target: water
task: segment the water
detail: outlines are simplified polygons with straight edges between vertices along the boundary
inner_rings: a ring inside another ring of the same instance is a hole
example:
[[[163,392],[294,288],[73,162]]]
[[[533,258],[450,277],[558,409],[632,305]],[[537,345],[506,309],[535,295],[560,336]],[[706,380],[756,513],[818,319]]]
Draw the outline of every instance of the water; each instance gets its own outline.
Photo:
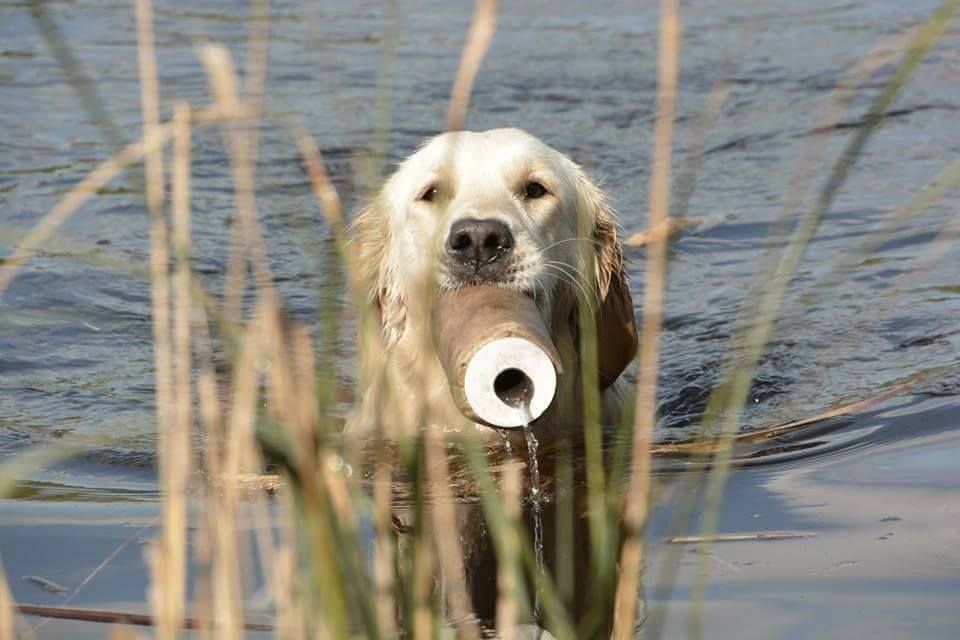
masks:
[[[701,410],[751,281],[796,158],[812,134],[816,114],[840,73],[884,37],[923,18],[936,2],[807,3],[783,0],[770,4],[695,2],[685,6],[675,168],[680,174],[708,94],[719,79],[734,83],[720,120],[704,142],[706,153],[688,212],[706,221],[675,244],[671,255],[660,413],[664,436],[685,438]],[[930,252],[932,238],[954,217],[955,198],[938,204],[900,227],[867,260],[849,254],[870,231],[957,155],[960,127],[955,33],[951,33],[909,87],[861,158],[793,279],[782,316],[757,376],[744,427],[766,426],[870,395],[883,386],[942,367],[955,368],[960,291],[952,268],[960,254],[953,243],[926,272],[911,274]],[[355,158],[378,150],[375,135],[379,67],[392,33],[398,34],[391,57],[389,163],[406,156],[442,123],[449,86],[470,11],[434,2],[403,7],[397,19],[367,6],[329,8],[274,2],[276,18],[267,87],[269,120],[262,131],[258,180],[259,207],[271,249],[272,267],[287,310],[295,319],[312,320],[327,289],[323,256],[333,246],[295,149],[277,117],[298,117],[315,136],[346,206],[355,210],[371,184]],[[64,433],[118,454],[150,460],[153,448],[150,306],[144,271],[148,248],[139,172],[132,172],[83,208],[27,266],[3,297],[0,321],[0,442],[37,441]],[[470,127],[521,126],[567,152],[601,178],[619,212],[625,235],[643,229],[655,84],[656,13],[613,6],[595,10],[564,1],[547,15],[517,6],[503,12],[497,41],[478,79]],[[93,121],[60,70],[37,24],[21,4],[0,4],[0,85],[4,88],[0,113],[0,253],[8,252],[12,242],[111,151],[100,130],[112,126],[130,141],[140,121],[133,24],[129,9],[81,0],[71,11],[47,4],[50,17],[106,103],[112,125]],[[246,25],[242,9],[223,8],[194,12],[161,3],[157,10],[160,73],[165,104],[177,98],[203,103],[209,93],[192,45],[201,36],[225,42],[241,61]],[[229,167],[216,129],[195,131],[194,206],[194,267],[214,293],[222,290],[233,205]],[[826,146],[829,160],[849,138],[856,121],[892,70],[886,69],[869,83]],[[837,285],[817,296],[813,285],[830,267],[853,263]],[[642,300],[642,250],[629,249],[634,300]],[[352,381],[352,329],[341,335],[343,384]],[[820,185],[827,161],[810,183]]]
[[[506,457],[510,457],[512,454],[512,445],[510,441],[510,437],[508,429],[497,429],[497,433],[500,435]]]
[[[543,514],[538,453],[538,441],[531,427],[532,417],[530,412],[529,403],[530,398],[525,398],[522,406],[525,416],[523,431],[527,447],[528,465],[530,473],[530,495],[531,515],[533,522],[533,547],[538,571],[543,575],[544,569],[544,543]],[[540,596],[538,583],[537,591],[534,595],[532,611],[535,618],[539,616],[540,610]]]
[[[878,637],[949,637],[958,623],[952,605],[960,596],[953,557],[960,481],[951,462],[960,451],[958,245],[935,240],[960,205],[955,194],[895,228],[868,257],[852,253],[874,228],[960,153],[960,33],[954,28],[927,61],[867,147],[803,258],[754,383],[742,429],[775,425],[877,394],[902,380],[921,380],[924,390],[853,419],[845,430],[810,438],[809,447],[746,462],[734,473],[720,519],[723,530],[808,529],[819,533],[810,541],[718,546],[705,616],[719,637],[824,637],[840,626]],[[23,480],[16,500],[0,505],[0,553],[10,576],[39,575],[71,589],[130,534],[156,516],[150,298],[146,278],[148,224],[138,172],[132,171],[82,208],[26,267],[0,301],[0,457],[48,441],[81,444],[86,454]],[[682,170],[708,96],[718,80],[728,80],[733,88],[710,134],[688,213],[706,220],[673,244],[663,343],[659,435],[664,439],[687,438],[701,412],[761,257],[796,159],[814,131],[816,115],[840,74],[881,40],[923,20],[937,2],[845,2],[778,0],[763,3],[698,0],[684,4],[675,175]],[[443,123],[446,99],[471,11],[468,5],[431,1],[401,3],[393,16],[379,4],[296,3],[274,1],[267,112],[259,155],[258,201],[278,288],[292,317],[310,322],[329,291],[323,257],[334,249],[295,149],[278,118],[298,117],[315,136],[344,202],[354,211],[372,184],[356,158],[377,153],[378,95],[389,95],[389,132],[383,152],[392,164]],[[504,6],[494,44],[477,81],[469,127],[521,126],[571,155],[600,177],[620,213],[625,235],[644,229],[656,76],[657,13],[653,5],[590,5],[562,0],[545,13],[540,6]],[[81,0],[72,4],[40,3],[49,21],[37,21],[22,2],[0,2],[0,256],[91,169],[111,155],[111,139],[133,140],[140,122],[134,25],[131,6]],[[206,38],[225,43],[240,64],[248,25],[242,5],[190,6],[158,1],[156,35],[166,116],[173,100],[206,101],[208,92],[193,44]],[[212,292],[222,291],[233,205],[228,166],[217,130],[194,132],[194,268]],[[139,545],[130,545],[74,600],[78,606],[119,605],[142,610],[146,583]],[[815,188],[893,69],[885,68],[860,91],[829,142],[810,184]],[[67,41],[77,65],[72,74],[88,80],[103,101],[110,120],[95,118],[58,63],[48,39]],[[60,602],[29,582],[13,580],[14,597],[24,602]],[[354,339],[344,328],[339,383],[351,384]],[[642,300],[642,250],[629,249],[634,300]],[[839,263],[849,266],[828,290],[815,284]],[[670,603],[682,618],[687,583],[682,576]],[[682,620],[666,617],[667,633],[683,634]],[[683,550],[682,567],[694,567],[695,554]],[[552,535],[548,517],[541,540],[548,548]],[[655,562],[672,551],[656,545]],[[80,631],[50,623],[65,636]],[[682,475],[664,468],[665,483]]]

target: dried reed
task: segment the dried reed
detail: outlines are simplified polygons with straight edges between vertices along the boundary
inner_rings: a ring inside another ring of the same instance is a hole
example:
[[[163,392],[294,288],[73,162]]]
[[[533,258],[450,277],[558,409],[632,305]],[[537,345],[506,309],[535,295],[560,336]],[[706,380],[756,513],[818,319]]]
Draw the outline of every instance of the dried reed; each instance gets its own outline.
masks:
[[[635,420],[629,485],[623,509],[623,526],[625,534],[620,558],[613,623],[613,639],[624,640],[633,637],[637,624],[637,605],[643,561],[643,534],[649,511],[650,493],[651,449],[656,421],[656,402],[664,294],[666,286],[667,251],[667,233],[655,235],[647,250],[642,329],[636,397]],[[669,215],[670,176],[673,138],[673,125],[681,32],[677,1],[662,0],[660,7],[660,41],[658,61],[658,100],[654,136],[653,166],[650,181],[649,227],[667,229]]]

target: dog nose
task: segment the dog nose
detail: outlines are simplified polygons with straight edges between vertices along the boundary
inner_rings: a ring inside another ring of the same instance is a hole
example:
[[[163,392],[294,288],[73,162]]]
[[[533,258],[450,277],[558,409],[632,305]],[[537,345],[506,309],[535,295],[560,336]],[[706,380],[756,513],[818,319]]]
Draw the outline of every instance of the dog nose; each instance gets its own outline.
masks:
[[[488,263],[494,262],[511,252],[513,247],[513,237],[508,227],[500,221],[489,219],[482,220],[472,219],[467,219],[456,222],[451,228],[446,243],[446,250],[449,256],[462,266],[472,266],[475,270]]]

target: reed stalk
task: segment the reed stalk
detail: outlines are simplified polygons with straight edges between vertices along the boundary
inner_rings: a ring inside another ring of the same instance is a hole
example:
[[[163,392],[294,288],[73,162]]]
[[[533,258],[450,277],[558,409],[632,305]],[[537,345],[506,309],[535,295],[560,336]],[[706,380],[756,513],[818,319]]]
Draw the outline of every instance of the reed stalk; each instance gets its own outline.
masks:
[[[518,622],[521,573],[519,541],[516,533],[520,524],[522,496],[522,481],[519,464],[509,462],[503,470],[500,488],[504,503],[504,512],[507,522],[503,544],[504,558],[500,559],[497,580],[498,596],[496,608],[496,621],[499,640],[513,640]]]
[[[667,234],[656,234],[649,246],[646,261],[642,327],[636,397],[635,420],[630,477],[623,510],[623,525],[625,536],[621,551],[613,617],[613,639],[626,640],[633,637],[637,624],[637,608],[644,557],[644,528],[648,517],[650,500],[651,449],[656,421],[656,402],[664,296],[667,272]],[[669,204],[673,130],[681,30],[678,3],[674,0],[662,0],[660,6],[660,40],[658,60],[658,101],[655,124],[653,162],[649,191],[649,228],[666,228],[669,218]]]
[[[16,637],[14,623],[16,619],[16,613],[13,599],[11,594],[2,562],[0,562],[0,640],[12,640]]]
[[[476,0],[475,9],[466,43],[463,50],[454,84],[452,88],[445,129],[450,132],[464,129],[467,110],[476,76],[489,48],[496,29],[496,17],[499,0]]]

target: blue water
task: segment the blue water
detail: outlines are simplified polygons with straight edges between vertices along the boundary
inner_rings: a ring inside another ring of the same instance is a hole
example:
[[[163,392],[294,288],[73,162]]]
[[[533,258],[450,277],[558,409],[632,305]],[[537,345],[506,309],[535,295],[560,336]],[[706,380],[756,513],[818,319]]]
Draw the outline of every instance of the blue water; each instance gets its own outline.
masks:
[[[955,563],[958,477],[950,463],[959,451],[960,247],[937,240],[960,206],[953,194],[891,231],[866,256],[856,252],[871,231],[960,154],[960,33],[955,26],[921,67],[859,160],[804,257],[757,375],[742,426],[744,431],[806,417],[912,379],[936,397],[909,396],[889,412],[854,420],[850,447],[835,433],[810,450],[735,472],[721,520],[730,529],[809,528],[819,533],[814,539],[716,547],[719,578],[709,592],[710,637],[826,637],[838,629],[880,637],[950,637],[960,577]],[[86,450],[83,457],[24,480],[16,501],[0,505],[0,549],[17,598],[28,603],[58,601],[18,576],[39,573],[73,588],[108,548],[155,514],[153,393],[147,223],[139,170],[132,170],[87,204],[29,261],[0,301],[0,462],[25,446],[55,441]],[[676,242],[671,253],[660,409],[662,439],[686,438],[699,416],[754,278],[798,157],[834,84],[846,68],[881,42],[926,18],[936,2],[714,2],[684,2],[674,176],[683,175],[708,95],[723,80],[732,90],[703,144],[702,168],[689,199],[689,213],[705,221]],[[283,118],[299,119],[315,137],[345,203],[354,211],[388,167],[440,129],[471,9],[467,3],[312,3],[274,2],[265,116],[259,152],[257,197],[278,288],[291,315],[309,322],[330,292],[322,261],[333,245]],[[652,4],[609,3],[599,7],[565,1],[503,6],[494,45],[477,80],[468,126],[475,129],[512,125],[527,129],[587,166],[609,192],[627,235],[645,227],[656,75],[657,16]],[[7,255],[18,239],[86,174],[139,134],[140,114],[133,6],[83,0],[71,3],[0,2],[0,256]],[[224,43],[242,69],[249,21],[243,4],[162,2],[156,3],[156,33],[164,114],[180,99],[202,105],[209,94],[194,45],[206,39]],[[222,291],[233,206],[229,167],[216,129],[198,129],[193,136],[194,268],[214,294]],[[887,65],[862,87],[817,162],[802,204],[808,207],[829,166],[894,70]],[[87,594],[89,605],[125,601],[144,584],[138,549],[131,545],[120,564],[133,572]],[[339,344],[341,383],[353,380],[353,328],[345,325]],[[642,300],[642,251],[632,248],[634,301]],[[837,265],[848,265],[830,288],[815,284]],[[50,554],[76,539],[86,541],[80,554]]]

